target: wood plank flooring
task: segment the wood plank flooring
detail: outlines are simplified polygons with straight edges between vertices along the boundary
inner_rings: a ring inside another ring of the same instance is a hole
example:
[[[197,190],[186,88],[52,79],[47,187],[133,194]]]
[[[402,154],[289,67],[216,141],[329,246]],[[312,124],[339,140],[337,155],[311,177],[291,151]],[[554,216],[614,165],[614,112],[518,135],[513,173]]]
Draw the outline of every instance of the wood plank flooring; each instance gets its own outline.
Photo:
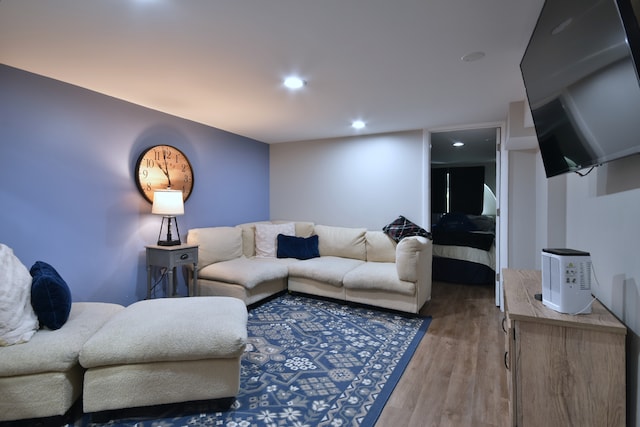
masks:
[[[506,375],[504,365],[504,334],[501,327],[503,314],[495,305],[494,286],[463,285],[433,282],[432,300],[423,307],[421,314],[433,316],[432,323],[379,418],[376,427],[501,427],[507,426],[508,410]]]

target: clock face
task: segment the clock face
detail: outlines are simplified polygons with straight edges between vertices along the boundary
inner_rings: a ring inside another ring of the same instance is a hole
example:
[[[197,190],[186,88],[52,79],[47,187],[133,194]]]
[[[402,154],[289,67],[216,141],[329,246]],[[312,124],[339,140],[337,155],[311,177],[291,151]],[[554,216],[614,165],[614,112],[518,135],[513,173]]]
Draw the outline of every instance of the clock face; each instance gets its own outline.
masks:
[[[137,187],[146,200],[152,203],[154,191],[164,189],[182,190],[184,202],[188,199],[192,191],[194,182],[192,168],[188,159],[181,151],[174,147],[167,145],[157,145],[149,148],[142,152],[137,161],[135,170]]]

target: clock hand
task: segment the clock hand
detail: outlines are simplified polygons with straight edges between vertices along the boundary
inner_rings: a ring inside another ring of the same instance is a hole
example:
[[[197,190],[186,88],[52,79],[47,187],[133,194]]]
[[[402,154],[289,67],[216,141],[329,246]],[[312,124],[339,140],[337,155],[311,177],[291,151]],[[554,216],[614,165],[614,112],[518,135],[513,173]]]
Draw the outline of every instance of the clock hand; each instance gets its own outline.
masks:
[[[171,188],[171,181],[169,173],[168,168],[167,160],[166,151],[163,150],[164,165],[164,169],[160,164],[158,165],[167,178],[168,182],[168,188]]]

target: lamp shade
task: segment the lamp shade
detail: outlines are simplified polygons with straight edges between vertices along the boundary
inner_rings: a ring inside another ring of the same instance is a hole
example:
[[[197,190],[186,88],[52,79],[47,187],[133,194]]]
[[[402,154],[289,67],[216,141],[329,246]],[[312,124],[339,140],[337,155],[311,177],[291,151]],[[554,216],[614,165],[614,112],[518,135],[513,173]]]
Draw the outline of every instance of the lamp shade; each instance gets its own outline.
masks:
[[[183,193],[179,190],[158,190],[154,192],[152,210],[152,214],[156,214],[160,215],[169,216],[184,215]]]

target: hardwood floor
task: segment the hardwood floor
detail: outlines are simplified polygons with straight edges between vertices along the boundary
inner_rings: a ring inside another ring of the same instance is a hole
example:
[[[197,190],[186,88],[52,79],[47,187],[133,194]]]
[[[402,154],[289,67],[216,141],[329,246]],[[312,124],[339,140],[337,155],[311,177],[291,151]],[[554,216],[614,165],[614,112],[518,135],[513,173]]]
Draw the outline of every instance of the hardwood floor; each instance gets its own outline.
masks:
[[[508,409],[506,375],[503,362],[504,354],[504,334],[501,327],[503,314],[495,304],[494,287],[452,284],[433,282],[432,300],[421,310],[421,314],[433,316],[432,323],[379,418],[376,427],[445,427],[503,427],[507,425]]]

